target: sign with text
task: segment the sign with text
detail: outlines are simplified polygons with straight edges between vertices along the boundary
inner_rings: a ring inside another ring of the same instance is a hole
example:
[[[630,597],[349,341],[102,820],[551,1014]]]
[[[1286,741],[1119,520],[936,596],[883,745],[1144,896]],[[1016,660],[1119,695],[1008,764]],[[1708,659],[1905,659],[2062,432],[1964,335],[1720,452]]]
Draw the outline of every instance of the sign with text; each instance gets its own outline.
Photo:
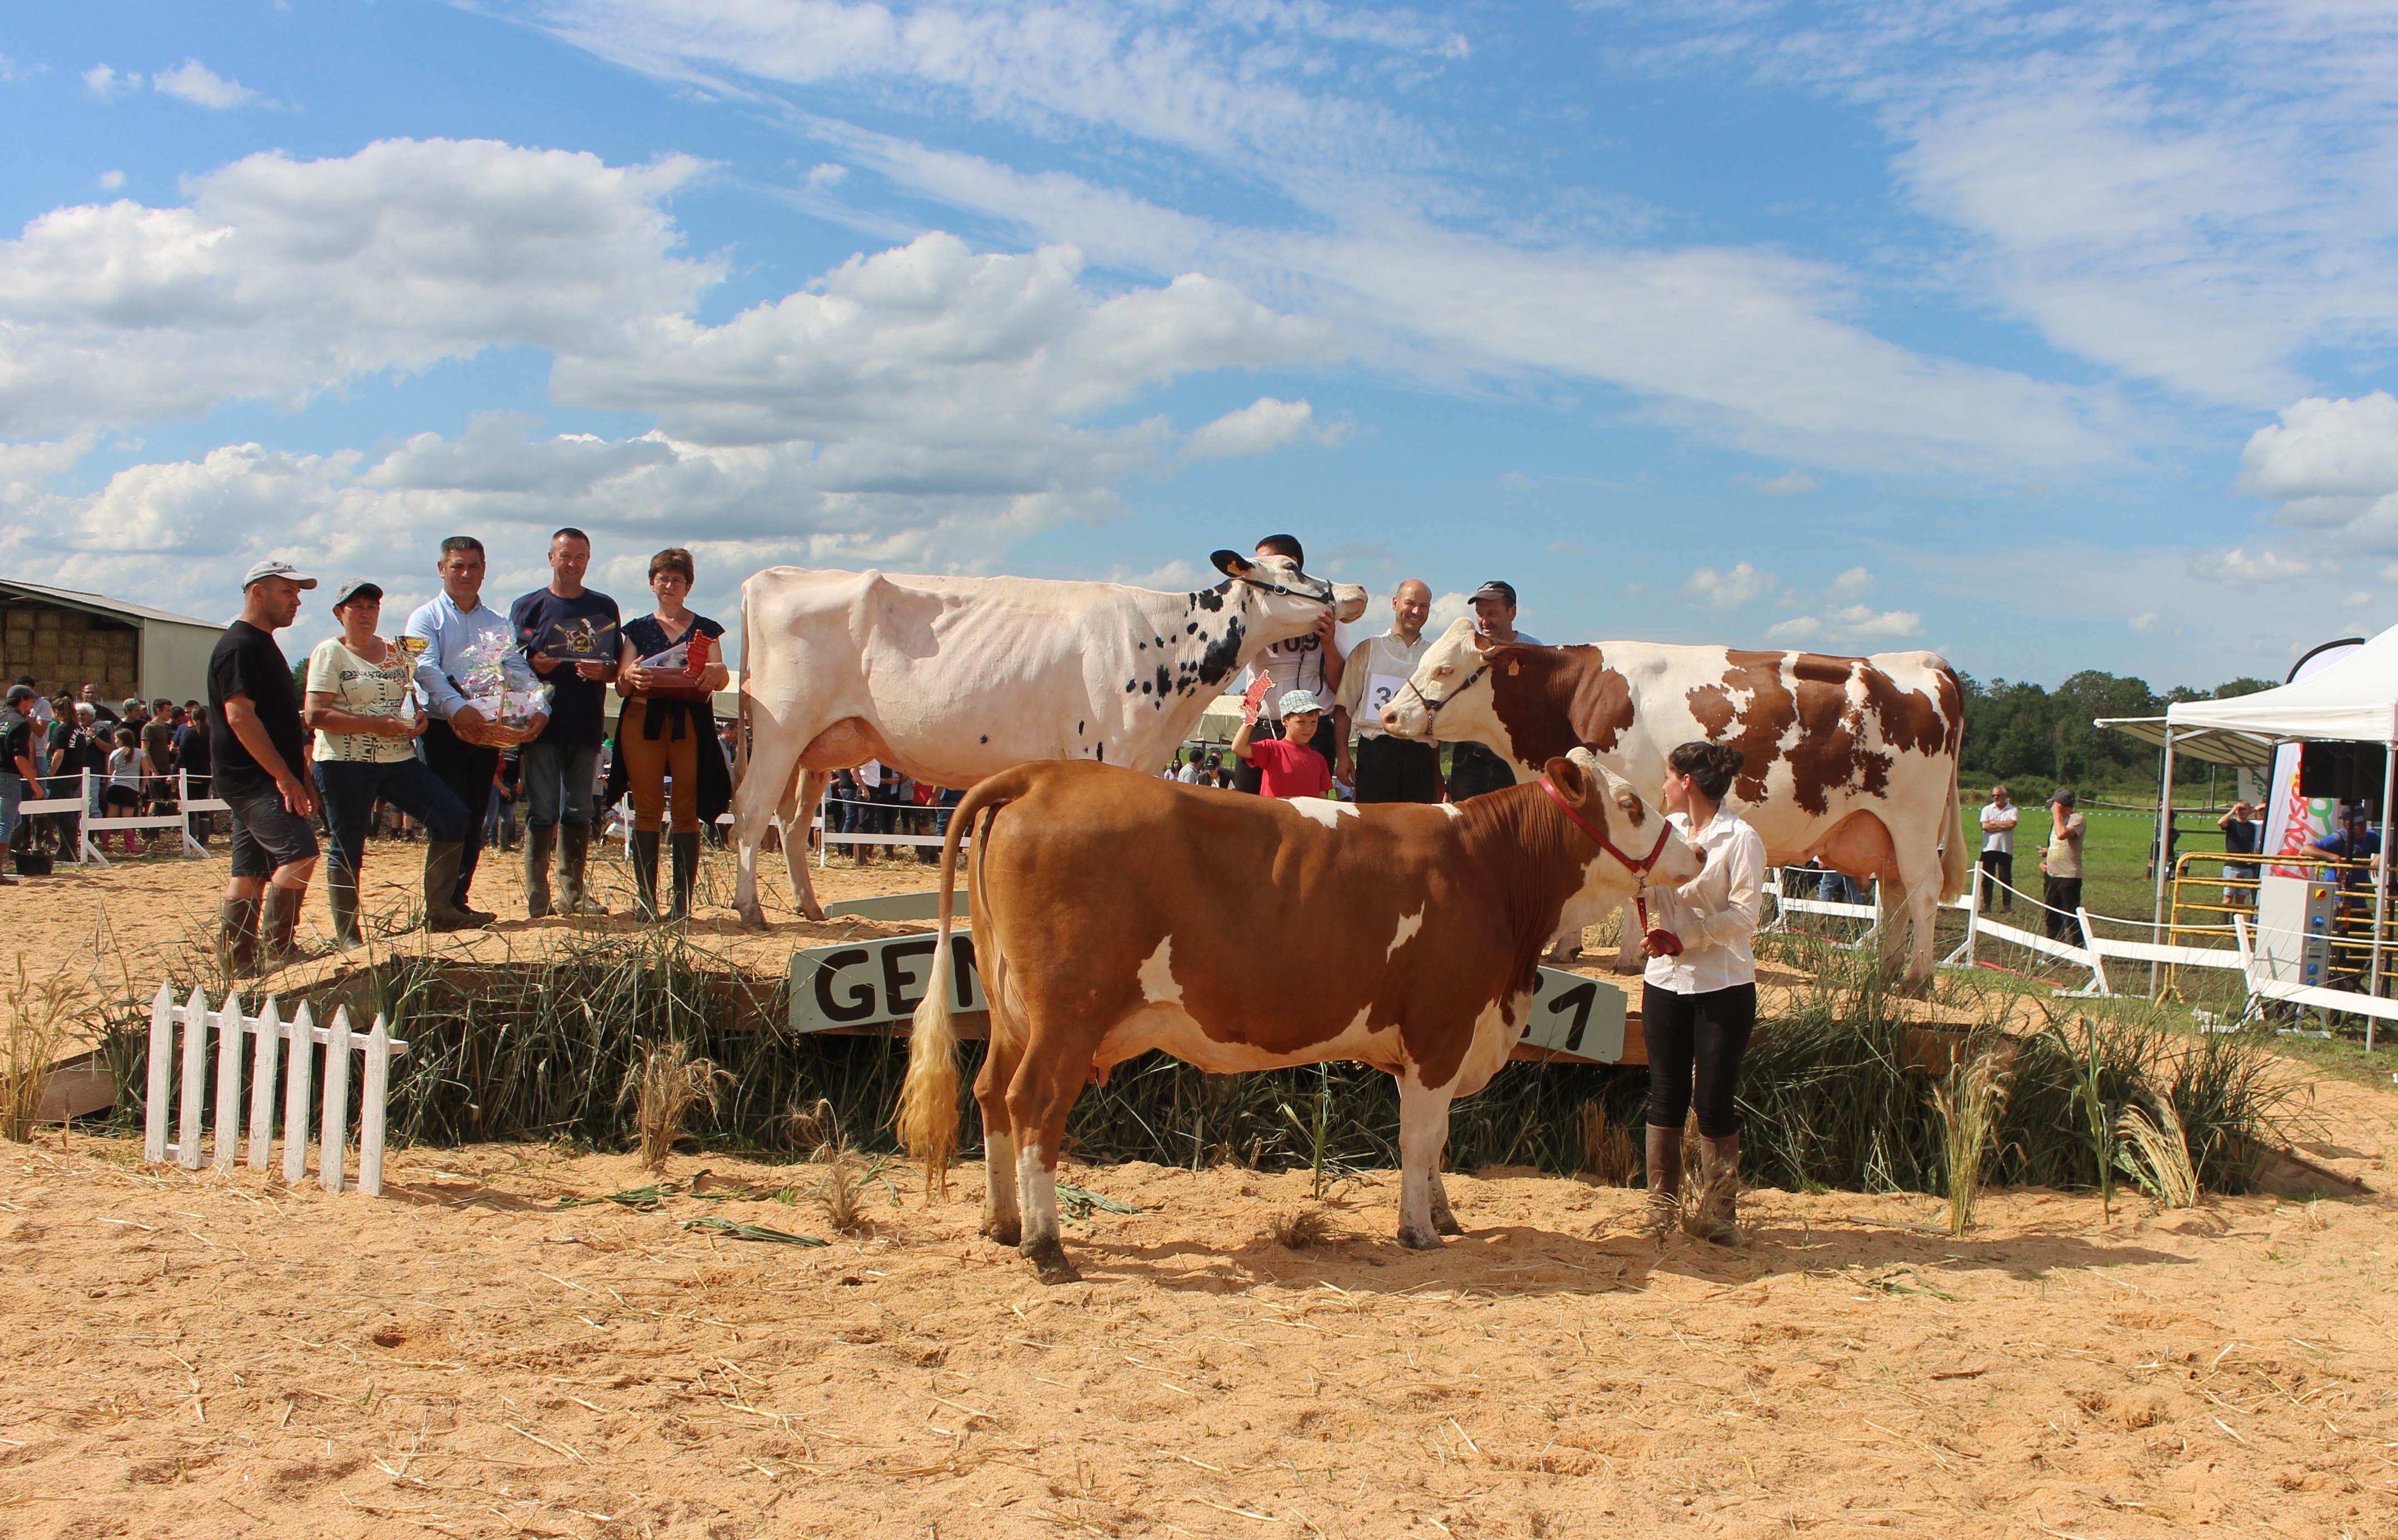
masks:
[[[871,1030],[907,1022],[923,998],[938,942],[936,934],[920,933],[805,949],[793,955],[790,996],[792,1030],[802,1033]],[[1529,1013],[1516,1049],[1518,1056],[1610,1064],[1622,1062],[1625,1044],[1627,998],[1623,990],[1605,981],[1544,967],[1539,971]],[[979,984],[971,933],[959,930],[950,937],[952,1009],[961,1013],[986,1011],[989,1004]]]

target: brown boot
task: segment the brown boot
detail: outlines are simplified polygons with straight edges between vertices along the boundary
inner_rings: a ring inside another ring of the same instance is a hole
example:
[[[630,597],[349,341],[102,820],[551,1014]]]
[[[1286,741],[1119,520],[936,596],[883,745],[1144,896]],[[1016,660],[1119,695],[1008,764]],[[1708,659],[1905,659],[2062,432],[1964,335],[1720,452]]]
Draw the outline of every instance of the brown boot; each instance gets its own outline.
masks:
[[[1721,1246],[1738,1245],[1743,1238],[1737,1223],[1737,1196],[1740,1188],[1738,1135],[1718,1139],[1702,1138],[1704,1185],[1696,1203],[1681,1216],[1682,1227],[1690,1236]]]
[[[230,978],[256,976],[261,903],[254,899],[224,899],[221,907],[221,931],[217,952],[220,964]]]
[[[425,928],[430,931],[440,932],[485,929],[491,921],[478,912],[461,909],[452,901],[465,850],[463,842],[428,842],[424,871],[424,904]]]
[[[1682,1131],[1649,1126],[1646,1130],[1646,1166],[1650,1189],[1640,1228],[1662,1248],[1680,1217],[1680,1195],[1682,1172]]]
[[[553,913],[550,881],[550,866],[558,832],[556,826],[528,826],[524,842],[523,865],[523,882],[526,897],[528,918],[536,919],[548,917]]]
[[[257,957],[260,973],[263,974],[315,956],[315,949],[299,944],[294,938],[305,901],[305,889],[290,889],[271,882],[267,887],[260,926]]]

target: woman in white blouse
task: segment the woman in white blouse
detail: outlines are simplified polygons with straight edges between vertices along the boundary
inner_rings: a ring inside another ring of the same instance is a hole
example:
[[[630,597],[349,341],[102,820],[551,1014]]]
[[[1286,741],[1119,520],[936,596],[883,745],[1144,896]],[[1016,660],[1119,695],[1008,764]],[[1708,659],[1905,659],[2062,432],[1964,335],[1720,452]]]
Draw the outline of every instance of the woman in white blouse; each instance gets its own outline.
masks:
[[[1648,887],[1643,893],[1649,911],[1642,1023],[1651,1081],[1646,1141],[1650,1190],[1646,1225],[1662,1245],[1677,1221],[1692,1236],[1727,1246],[1738,1242],[1739,1127],[1734,1100],[1741,1063],[1756,1023],[1757,998],[1751,937],[1760,918],[1768,857],[1758,833],[1720,805],[1745,758],[1729,745],[1693,741],[1672,751],[1661,802],[1677,829],[1706,858],[1702,875],[1678,888]],[[1680,1207],[1683,1123],[1694,1105],[1702,1145],[1704,1178],[1699,1199],[1688,1212]]]

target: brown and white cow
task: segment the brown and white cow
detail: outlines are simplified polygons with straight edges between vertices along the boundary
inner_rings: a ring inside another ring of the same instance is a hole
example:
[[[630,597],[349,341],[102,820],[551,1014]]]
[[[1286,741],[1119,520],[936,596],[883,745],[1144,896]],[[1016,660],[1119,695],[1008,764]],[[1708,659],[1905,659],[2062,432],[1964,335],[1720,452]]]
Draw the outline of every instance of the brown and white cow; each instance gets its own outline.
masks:
[[[1731,743],[1745,758],[1729,801],[1758,833],[1775,864],[1798,864],[1819,855],[1833,870],[1884,880],[1882,966],[1894,976],[1907,938],[1888,899],[1895,891],[1913,931],[1904,981],[1911,987],[1930,979],[1937,904],[1963,892],[1970,867],[1959,833],[1958,774],[1963,720],[1961,690],[1953,669],[1936,654],[1919,650],[1858,658],[1618,641],[1559,648],[1484,644],[1463,618],[1426,650],[1409,682],[1381,716],[1385,730],[1400,737],[1480,741],[1509,759],[1520,780],[1552,757],[1581,745],[1643,790],[1662,784],[1667,753],[1682,743],[1702,739]],[[1637,968],[1636,927],[1626,925],[1619,969]]]
[[[794,897],[808,918],[823,918],[807,873],[802,818],[811,817],[831,772],[876,759],[919,781],[958,789],[1027,760],[1085,759],[1156,773],[1186,739],[1212,699],[1268,645],[1312,630],[1328,611],[1352,622],[1364,611],[1364,589],[1313,578],[1278,555],[1252,560],[1220,550],[1212,559],[1227,579],[1212,588],[1176,594],[1102,583],[766,569],[743,588],[745,763],[734,801],[739,853],[736,906],[746,925],[765,925],[756,889],[756,859],[769,821],[780,820]]]
[[[1400,1081],[1401,1241],[1429,1249],[1458,1230],[1436,1172],[1451,1101],[1487,1084],[1522,1034],[1542,947],[1562,922],[1598,917],[1632,892],[1639,866],[1669,884],[1696,876],[1703,858],[1619,779],[1583,752],[1546,765],[1548,786],[1522,785],[1455,807],[1278,799],[1186,786],[1090,763],[1029,764],[979,783],[956,811],[943,854],[941,892],[950,893],[962,835],[972,829],[971,895],[977,963],[990,1008],[990,1045],[977,1084],[988,1164],[983,1233],[1021,1247],[1046,1283],[1076,1278],[1060,1247],[1054,1171],[1067,1118],[1087,1078],[1154,1048],[1216,1074],[1352,1059],[1383,1069]],[[917,1011],[897,1128],[936,1179],[955,1146],[958,1127],[956,1036],[950,1015],[950,907],[943,897],[933,971]],[[1272,935],[1305,939],[1280,957],[1260,947]]]

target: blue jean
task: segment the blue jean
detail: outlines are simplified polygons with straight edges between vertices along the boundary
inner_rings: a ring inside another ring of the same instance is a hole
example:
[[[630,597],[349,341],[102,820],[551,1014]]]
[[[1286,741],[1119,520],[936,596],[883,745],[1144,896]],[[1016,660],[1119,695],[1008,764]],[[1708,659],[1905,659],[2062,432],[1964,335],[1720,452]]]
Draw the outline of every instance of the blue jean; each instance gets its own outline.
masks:
[[[601,751],[600,746],[534,742],[521,749],[521,792],[527,803],[526,824],[532,829],[550,828],[561,823],[586,827],[593,822],[597,798],[594,788]]]
[[[333,863],[355,872],[362,869],[363,850],[374,802],[380,797],[424,823],[433,842],[463,842],[467,831],[468,811],[457,797],[423,760],[412,757],[387,764],[342,761],[317,761],[314,774],[324,803]]]

